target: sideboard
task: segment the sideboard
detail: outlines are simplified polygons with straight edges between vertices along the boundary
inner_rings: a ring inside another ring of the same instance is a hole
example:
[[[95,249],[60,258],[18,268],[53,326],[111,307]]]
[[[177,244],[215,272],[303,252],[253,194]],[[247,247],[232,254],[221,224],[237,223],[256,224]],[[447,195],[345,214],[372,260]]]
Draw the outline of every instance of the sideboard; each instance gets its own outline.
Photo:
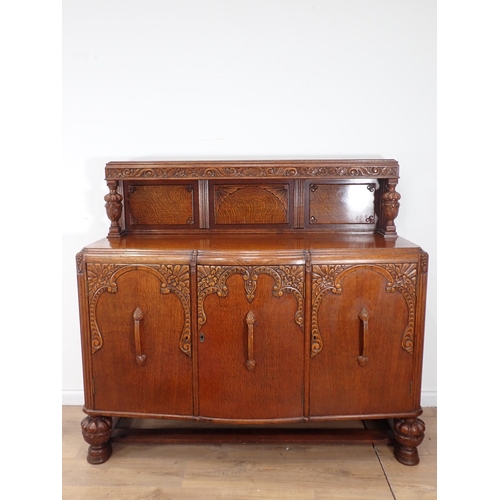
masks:
[[[395,160],[322,160],[109,162],[104,169],[108,189],[104,204],[111,223],[107,237],[84,248],[76,257],[80,314],[85,400],[81,434],[89,445],[87,459],[93,465],[109,459],[116,440],[179,442],[387,442],[393,444],[397,461],[410,466],[419,463],[417,447],[423,441],[425,428],[420,401],[428,254],[418,246],[398,236],[395,223],[401,201],[397,189],[399,166]],[[157,429],[148,433],[117,426],[118,419],[157,419],[163,422],[185,421],[189,427]],[[326,428],[315,424],[343,420],[368,422],[366,429]]]

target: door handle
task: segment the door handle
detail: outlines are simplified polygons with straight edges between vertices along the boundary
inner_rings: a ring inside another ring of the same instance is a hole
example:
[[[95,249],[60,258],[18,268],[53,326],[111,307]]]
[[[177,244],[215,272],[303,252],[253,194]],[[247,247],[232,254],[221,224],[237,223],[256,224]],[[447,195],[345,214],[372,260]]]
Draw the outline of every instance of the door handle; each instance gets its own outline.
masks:
[[[361,320],[362,324],[363,331],[361,343],[362,343],[361,347],[362,352],[360,356],[358,356],[358,362],[361,367],[365,366],[368,360],[368,355],[367,357],[368,351],[368,324],[369,314],[366,308],[363,308],[357,317]]]
[[[140,323],[144,316],[143,312],[138,306],[133,313],[134,323],[134,331],[136,354],[136,360],[137,364],[141,366],[144,365],[146,359],[146,355],[142,354],[141,345],[141,340]]]
[[[246,367],[249,371],[253,371],[255,369],[254,350],[254,329],[255,317],[252,311],[249,311],[246,316],[247,330],[247,356]]]

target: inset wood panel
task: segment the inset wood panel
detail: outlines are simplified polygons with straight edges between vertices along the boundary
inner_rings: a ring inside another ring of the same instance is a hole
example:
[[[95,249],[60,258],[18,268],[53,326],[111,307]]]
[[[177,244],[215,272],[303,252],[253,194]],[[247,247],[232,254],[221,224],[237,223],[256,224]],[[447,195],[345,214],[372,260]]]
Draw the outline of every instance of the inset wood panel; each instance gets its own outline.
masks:
[[[135,227],[146,226],[172,226],[194,225],[196,216],[195,205],[195,183],[171,184],[144,184],[130,183],[127,187],[128,226],[132,231]]]
[[[373,224],[375,220],[374,194],[376,187],[374,183],[350,184],[314,183],[309,185],[309,199],[308,224],[312,225],[331,224]]]
[[[247,183],[243,184],[226,183],[222,184],[212,184],[211,189],[211,217],[214,225],[243,225],[247,226],[258,225],[289,225],[290,221],[291,190],[289,183]]]

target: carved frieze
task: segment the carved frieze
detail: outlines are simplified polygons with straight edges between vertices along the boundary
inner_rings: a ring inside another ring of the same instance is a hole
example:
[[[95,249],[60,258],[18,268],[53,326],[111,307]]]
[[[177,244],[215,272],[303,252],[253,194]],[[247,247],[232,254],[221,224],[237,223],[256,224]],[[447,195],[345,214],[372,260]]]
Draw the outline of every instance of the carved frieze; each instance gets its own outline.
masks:
[[[100,296],[105,292],[116,293],[118,289],[116,282],[118,277],[128,272],[140,270],[152,273],[160,280],[160,292],[164,294],[174,293],[182,304],[185,319],[179,342],[179,347],[186,355],[191,356],[191,327],[190,304],[190,270],[188,265],[174,265],[154,264],[141,265],[89,263],[87,267],[87,276],[89,296],[91,341],[93,354],[103,346],[103,339],[96,319],[96,307]]]
[[[367,264],[345,265],[314,265],[312,275],[312,312],[311,323],[312,327],[311,336],[311,358],[323,349],[323,341],[318,322],[318,313],[322,299],[327,293],[342,294],[342,281],[347,275],[360,269],[370,269],[384,276],[387,280],[386,293],[400,292],[405,299],[409,313],[407,325],[402,337],[401,348],[413,355],[416,297],[417,263],[404,263],[402,264]]]
[[[304,267],[299,265],[281,266],[228,266],[198,265],[198,325],[199,329],[206,321],[206,315],[204,309],[205,298],[209,295],[215,293],[220,297],[226,297],[229,293],[226,282],[229,277],[235,274],[242,274],[247,299],[250,304],[254,300],[259,275],[266,274],[274,278],[273,295],[280,298],[285,293],[291,293],[297,300],[297,309],[295,315],[295,322],[302,330],[304,326]]]
[[[398,176],[398,166],[353,165],[354,162],[348,162],[337,166],[331,165],[314,165],[314,162],[309,162],[309,165],[290,165],[284,166],[251,164],[226,166],[221,163],[208,166],[186,165],[163,165],[159,163],[153,166],[140,165],[134,166],[106,166],[106,179],[148,179],[161,178],[165,179],[194,178],[255,178],[278,177],[336,177],[340,178],[363,177],[378,178]]]

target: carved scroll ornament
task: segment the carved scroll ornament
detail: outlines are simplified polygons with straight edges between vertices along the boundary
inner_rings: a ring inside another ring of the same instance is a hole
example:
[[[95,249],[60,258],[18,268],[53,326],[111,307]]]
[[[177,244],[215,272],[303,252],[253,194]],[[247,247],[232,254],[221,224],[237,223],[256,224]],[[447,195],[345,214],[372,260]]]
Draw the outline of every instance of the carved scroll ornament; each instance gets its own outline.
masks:
[[[204,309],[205,298],[209,295],[215,293],[220,297],[224,297],[228,295],[227,279],[234,274],[242,274],[247,299],[250,304],[254,300],[258,279],[261,274],[268,274],[274,279],[273,296],[280,297],[285,293],[291,293],[297,300],[297,309],[295,315],[295,322],[302,330],[304,325],[304,266],[208,266],[198,265],[198,325],[199,329],[206,321],[206,315]]]
[[[402,348],[410,354],[413,354],[415,320],[417,267],[416,263],[406,263],[402,264],[371,264],[349,265],[313,265],[312,282],[312,293],[313,301],[311,322],[312,326],[311,339],[311,358],[323,349],[323,341],[318,322],[318,313],[322,299],[327,293],[342,294],[342,280],[351,273],[364,268],[377,272],[387,279],[386,292],[391,293],[397,292],[401,293],[405,300],[408,308],[409,314],[408,322],[401,341]]]
[[[106,167],[106,178],[111,179],[141,179],[170,178],[174,179],[183,178],[255,178],[278,177],[332,177],[347,178],[358,177],[381,178],[398,175],[398,166],[355,166],[351,163],[337,166],[323,165],[302,165],[292,166],[260,165],[259,164],[224,166],[221,161],[221,165],[201,166],[192,165],[151,166],[110,166]]]
[[[141,270],[151,273],[160,280],[160,292],[164,294],[174,293],[182,304],[185,319],[179,342],[179,348],[187,355],[191,357],[191,328],[190,305],[190,292],[189,288],[190,276],[188,265],[132,265],[88,263],[87,268],[87,274],[89,295],[91,342],[93,354],[103,346],[103,338],[98,325],[96,315],[96,307],[100,296],[105,292],[114,293],[118,291],[116,281],[119,276],[131,271]]]

